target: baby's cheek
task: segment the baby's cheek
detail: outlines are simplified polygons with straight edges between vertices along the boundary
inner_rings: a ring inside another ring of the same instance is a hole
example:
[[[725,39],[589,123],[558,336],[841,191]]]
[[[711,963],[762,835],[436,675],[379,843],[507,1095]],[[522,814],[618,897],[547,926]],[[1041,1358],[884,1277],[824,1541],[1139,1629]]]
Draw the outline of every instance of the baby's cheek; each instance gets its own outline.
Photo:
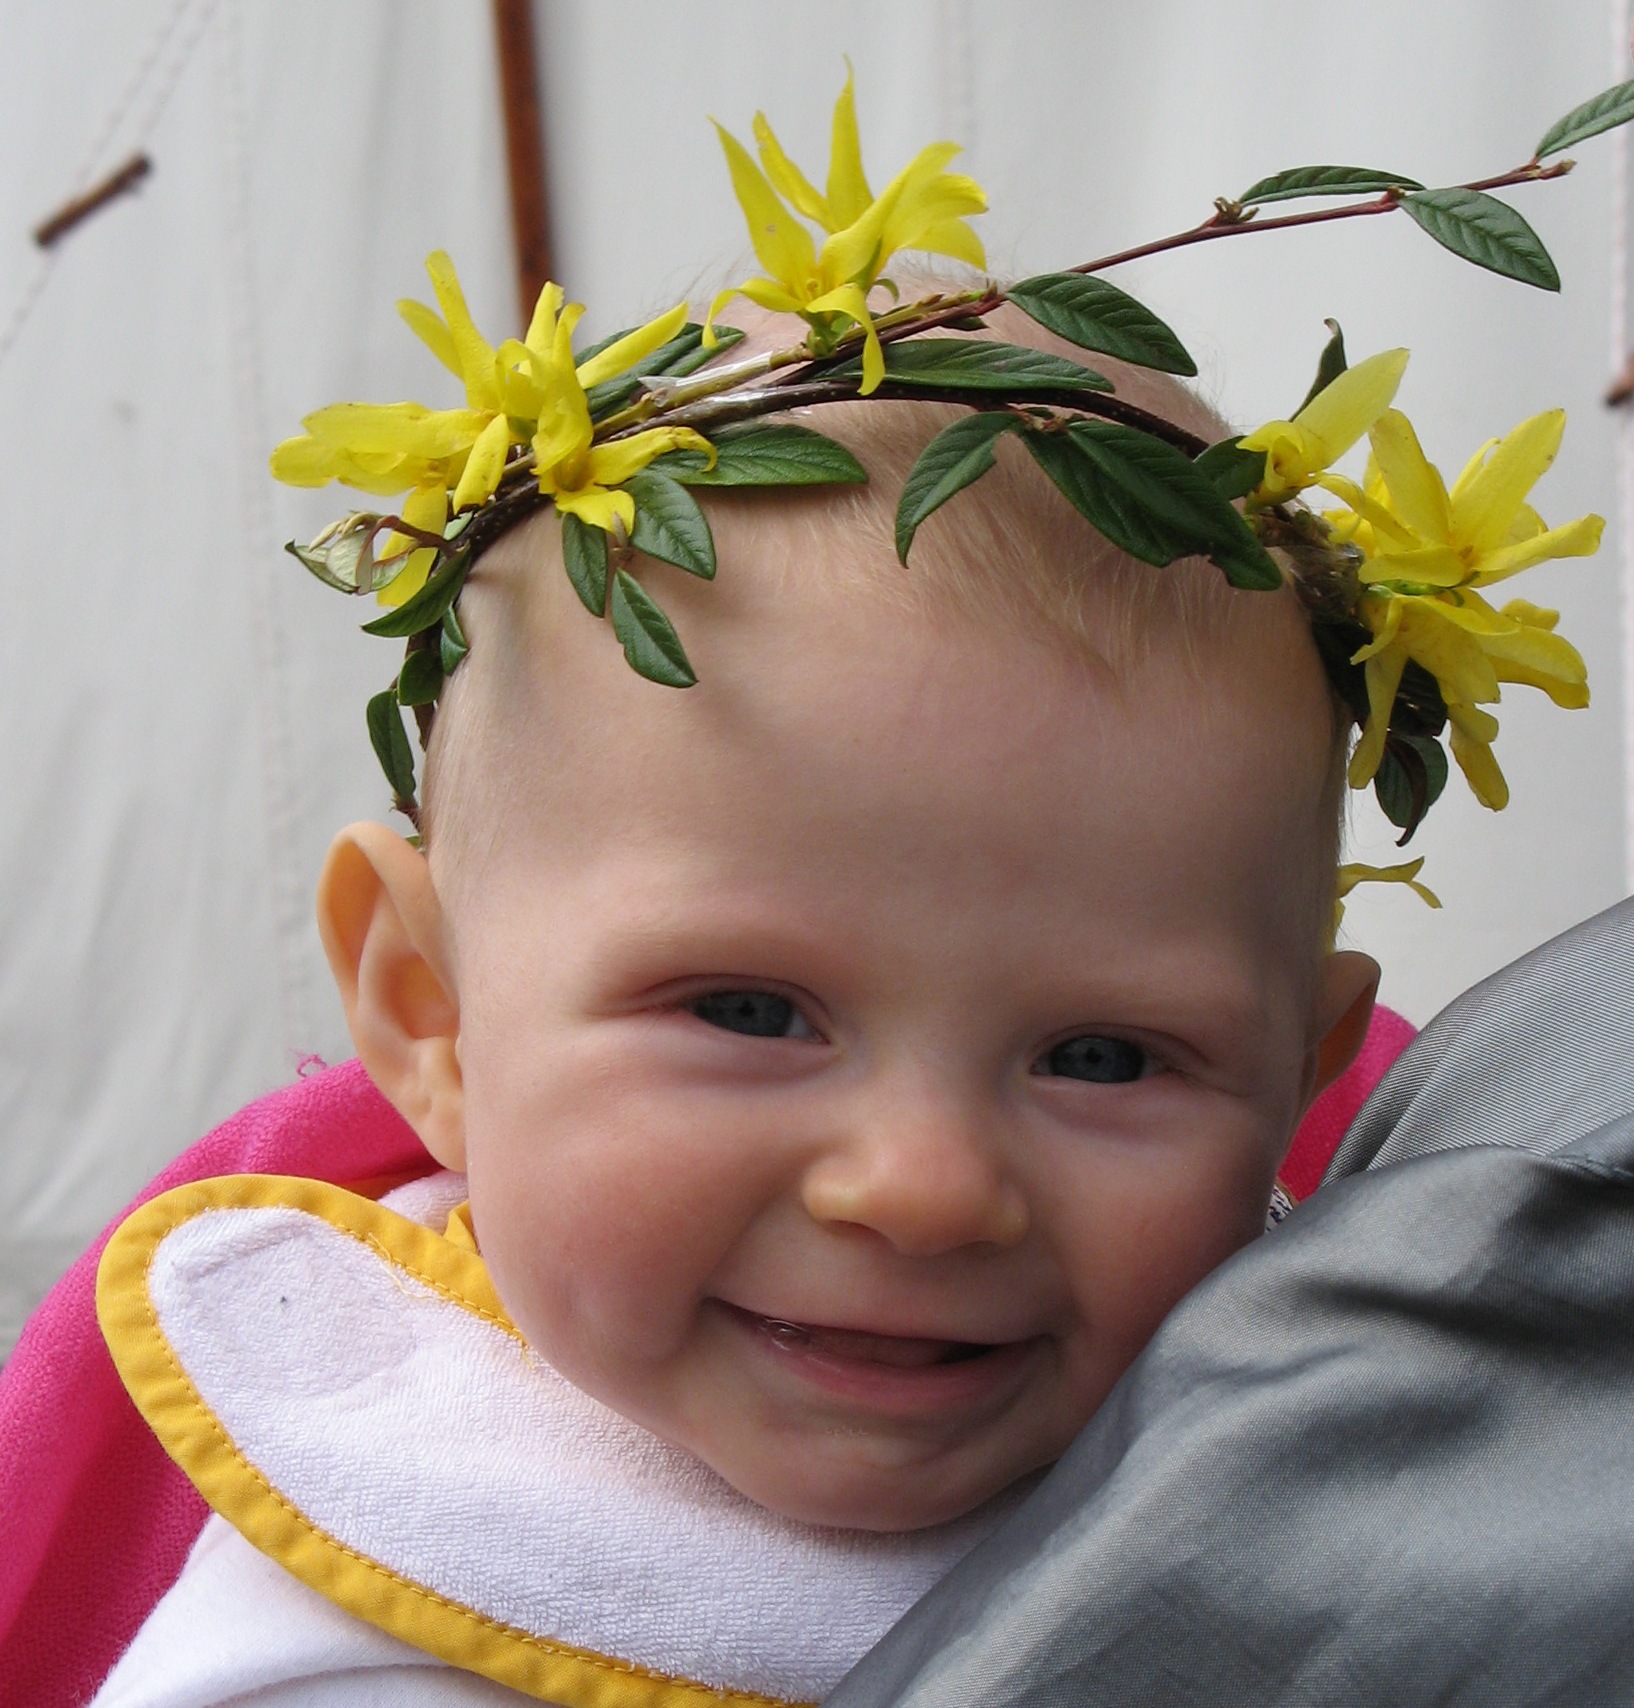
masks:
[[[659,1203],[606,1163],[584,1168],[568,1166],[568,1158],[536,1159],[521,1169],[485,1168],[480,1147],[472,1157],[472,1213],[483,1255],[503,1304],[524,1336],[552,1365],[580,1381],[603,1380],[614,1367],[663,1360],[680,1332],[678,1305],[689,1296],[689,1278],[677,1272],[685,1245]]]
[[[1072,1350],[1070,1384],[1088,1418],[1127,1367],[1136,1359],[1172,1308],[1217,1266],[1261,1234],[1274,1173],[1268,1145],[1205,1147],[1200,1154],[1166,1156],[1119,1182],[1103,1180],[1098,1197],[1063,1238],[1078,1319]]]

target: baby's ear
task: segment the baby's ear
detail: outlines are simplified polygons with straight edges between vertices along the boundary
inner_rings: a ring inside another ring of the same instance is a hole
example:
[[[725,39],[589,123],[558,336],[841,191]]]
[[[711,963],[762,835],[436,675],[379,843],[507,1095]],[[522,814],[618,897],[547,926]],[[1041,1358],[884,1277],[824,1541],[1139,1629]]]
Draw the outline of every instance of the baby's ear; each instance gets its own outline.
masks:
[[[1349,1067],[1364,1043],[1371,1023],[1381,968],[1370,956],[1354,951],[1336,951],[1326,956],[1320,977],[1316,1015],[1316,1039],[1313,1049],[1313,1077],[1306,1101],[1313,1099]]]
[[[402,838],[381,825],[360,822],[339,833],[331,847],[318,885],[317,921],[357,1053],[371,1079],[445,1168],[464,1168],[463,1087],[457,1050],[459,1015],[442,911],[424,857]]]

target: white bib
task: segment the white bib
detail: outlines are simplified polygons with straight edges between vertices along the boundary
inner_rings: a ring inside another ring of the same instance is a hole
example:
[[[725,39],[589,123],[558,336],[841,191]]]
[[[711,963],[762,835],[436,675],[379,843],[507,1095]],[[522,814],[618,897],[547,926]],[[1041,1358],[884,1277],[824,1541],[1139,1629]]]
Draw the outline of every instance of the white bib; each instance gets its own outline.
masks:
[[[546,1365],[509,1324],[478,1255],[410,1217],[442,1223],[464,1180],[445,1174],[392,1195],[396,1210],[315,1181],[242,1175],[177,1188],[135,1211],[111,1241],[99,1272],[98,1311],[121,1374],[148,1421],[212,1506],[260,1550],[340,1608],[427,1654],[565,1708],[681,1708],[818,1699],[1020,1499],[1014,1492],[947,1527],[891,1536],[795,1524],[745,1499],[699,1461],[580,1393]]]

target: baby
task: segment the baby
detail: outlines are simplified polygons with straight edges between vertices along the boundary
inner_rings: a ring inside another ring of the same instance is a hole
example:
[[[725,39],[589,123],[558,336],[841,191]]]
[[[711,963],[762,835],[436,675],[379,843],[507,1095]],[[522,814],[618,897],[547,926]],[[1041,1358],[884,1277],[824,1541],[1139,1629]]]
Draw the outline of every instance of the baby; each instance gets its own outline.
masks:
[[[319,915],[361,1062],[441,1164],[466,1173],[481,1253],[512,1320],[549,1363],[590,1395],[699,1457],[752,1500],[808,1523],[904,1531],[960,1516],[1063,1451],[1183,1292],[1262,1229],[1275,1173],[1301,1111],[1362,1040],[1377,974],[1365,955],[1329,952],[1344,740],[1295,596],[1236,592],[1201,562],[1159,572],[1115,554],[1019,454],[925,525],[906,572],[890,545],[900,475],[938,423],[924,406],[869,406],[821,423],[859,450],[872,482],[845,495],[717,497],[710,506],[723,572],[711,586],[655,562],[641,572],[687,639],[701,682],[681,695],[640,680],[573,598],[547,522],[511,535],[484,557],[461,606],[472,650],[441,711],[429,763],[427,858],[376,824],[343,833],[321,883]],[[1176,385],[1123,373],[1125,395],[1161,387],[1170,411],[1200,412]]]
[[[1377,970],[1366,956],[1329,952],[1343,740],[1294,594],[1237,594],[1206,564],[1158,572],[1114,554],[1018,457],[926,525],[907,571],[890,548],[899,474],[934,426],[923,408],[872,408],[845,424],[873,479],[853,497],[717,497],[710,506],[723,572],[712,587],[658,563],[641,570],[688,640],[701,682],[682,696],[641,681],[575,601],[547,524],[534,524],[488,552],[463,599],[472,659],[452,683],[430,754],[426,856],[376,824],[341,834],[320,888],[319,915],[361,1061],[439,1162],[467,1173],[482,1258],[522,1335],[574,1384],[706,1462],[752,1499],[806,1523],[902,1531],[963,1514],[1064,1450],[1180,1295],[1261,1229],[1276,1169],[1303,1107],[1363,1038]]]
[[[1122,556],[1062,502],[1020,448],[923,525],[907,570],[894,553],[891,520],[906,469],[952,410],[877,403],[833,407],[818,418],[870,471],[866,487],[706,496],[722,569],[712,585],[642,557],[634,568],[683,633],[700,681],[683,694],[638,677],[573,593],[550,515],[508,533],[480,557],[459,605],[470,654],[442,696],[428,758],[423,851],[377,823],[342,832],[320,881],[319,921],[363,1068],[440,1164],[469,1186],[445,1241],[331,1189],[192,1202],[173,1213],[318,1214],[393,1261],[401,1299],[424,1283],[519,1338],[576,1391],[574,1467],[619,1450],[681,1559],[697,1506],[762,1512],[722,1546],[801,1627],[857,1626],[808,1663],[683,1666],[662,1641],[530,1628],[501,1654],[491,1632],[528,1625],[500,1591],[459,1616],[391,1551],[417,1521],[413,1497],[366,1548],[269,1470],[260,1413],[228,1413],[210,1384],[243,1330],[208,1308],[181,1402],[219,1416],[225,1449],[170,1448],[253,1543],[349,1612],[285,1609],[283,1579],[217,1521],[97,1701],[121,1706],[176,1701],[177,1655],[219,1618],[231,1658],[188,1701],[281,1684],[303,1701],[369,1701],[338,1681],[426,1650],[494,1683],[431,1683],[426,1700],[502,1700],[506,1683],[569,1705],[815,1697],[1007,1508],[996,1498],[1063,1453],[1182,1294],[1263,1229],[1278,1167],[1303,1109],[1350,1060],[1367,1030],[1378,968],[1331,945],[1346,731],[1294,592],[1238,592],[1201,560],[1157,570]],[[370,1387],[421,1355],[414,1334],[368,1309],[283,1401],[333,1459],[325,1432],[361,1416],[355,1489],[399,1425]],[[264,1299],[276,1342],[311,1278],[276,1220],[257,1223],[248,1258],[212,1252],[173,1308],[153,1250],[139,1259],[159,1316],[200,1294]],[[576,1533],[565,1547],[613,1585],[565,1592],[632,1600],[634,1623],[671,1617],[631,1555]],[[1121,395],[1219,438],[1219,425],[1175,382],[1113,365]],[[441,1441],[488,1427],[461,1393],[461,1366],[436,1376]],[[537,1465],[546,1445],[520,1420],[492,1445],[493,1464]],[[741,1646],[774,1645],[765,1607],[731,1636]],[[997,334],[1049,346],[1020,316],[997,316]],[[351,1323],[340,1268],[317,1295]],[[524,1472],[516,1547],[536,1542]],[[665,1518],[658,1464],[690,1516]],[[142,1402],[142,1355],[120,1367]],[[739,1496],[696,1482],[700,1460]],[[160,1426],[176,1392],[142,1409]],[[118,1240],[102,1287],[119,1292]]]
[[[481,338],[446,255],[429,260],[440,311],[405,303],[407,322],[465,386],[464,407],[334,404],[273,453],[279,479],[378,493],[398,508],[350,517],[296,555],[332,586],[367,592],[390,562],[385,628],[410,650],[369,724],[400,806],[416,814],[399,706],[433,722],[417,846],[372,823],[342,833],[323,872],[317,912],[358,1054],[276,1118],[409,1127],[441,1169],[382,1197],[298,1175],[189,1176],[121,1221],[97,1269],[97,1313],[119,1377],[152,1433],[216,1514],[128,1623],[136,1638],[101,1681],[100,1708],[217,1702],[497,1702],[522,1693],[571,1708],[757,1708],[821,1697],[1072,1444],[1179,1299],[1262,1230],[1295,1125],[1368,1033],[1378,968],[1332,946],[1346,770],[1410,834],[1455,759],[1489,807],[1508,795],[1491,750],[1501,680],[1586,705],[1583,663],[1541,607],[1479,594],[1533,561],[1594,550],[1598,517],[1549,530],[1524,498],[1555,453],[1563,417],[1546,410],[1479,454],[1449,493],[1392,401],[1405,351],[1347,368],[1337,327],[1306,405],[1240,444],[1173,378],[1191,358],[1149,310],[1081,270],[884,304],[897,251],[986,264],[966,221],[986,200],[933,143],[876,196],[863,176],[848,81],[821,192],[756,119],[759,161],[721,132],[762,274],[731,290],[773,313],[727,367],[692,377],[713,334],[677,308],[603,347],[574,350],[577,310],[547,285],[522,341]],[[868,471],[864,486],[703,491],[707,530],[683,483],[706,479],[841,480],[855,465],[758,415],[794,399]],[[1554,270],[1515,244],[1475,258],[1545,284]],[[1446,219],[1465,187],[1413,214],[1447,246],[1473,254]],[[1544,151],[1607,126],[1603,97],[1550,132]],[[1316,485],[1347,506],[1322,521],[1281,506]],[[1285,543],[1313,585],[1281,584],[1261,539]],[[1362,486],[1332,466],[1367,431],[1375,454]],[[1243,206],[1221,201],[1216,218],[1156,249],[1245,225]],[[1066,359],[946,345],[971,331]],[[1313,188],[1299,172],[1255,187],[1259,202]],[[1360,169],[1329,168],[1351,189],[1405,194]]]

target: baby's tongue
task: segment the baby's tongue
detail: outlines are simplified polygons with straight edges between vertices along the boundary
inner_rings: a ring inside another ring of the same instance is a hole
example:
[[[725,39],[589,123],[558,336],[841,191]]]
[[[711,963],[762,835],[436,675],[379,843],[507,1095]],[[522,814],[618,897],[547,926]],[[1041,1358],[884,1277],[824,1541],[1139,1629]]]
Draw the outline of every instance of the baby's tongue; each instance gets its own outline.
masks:
[[[839,1359],[865,1361],[903,1368],[918,1368],[942,1362],[959,1353],[973,1350],[964,1343],[951,1340],[904,1337],[802,1325],[801,1333],[811,1348]]]

